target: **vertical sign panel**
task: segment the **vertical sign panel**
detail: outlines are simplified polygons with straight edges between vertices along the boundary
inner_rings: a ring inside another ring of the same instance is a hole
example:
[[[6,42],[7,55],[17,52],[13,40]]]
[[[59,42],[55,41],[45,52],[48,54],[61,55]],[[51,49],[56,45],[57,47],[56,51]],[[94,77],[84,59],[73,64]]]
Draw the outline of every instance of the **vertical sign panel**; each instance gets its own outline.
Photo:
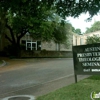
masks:
[[[79,75],[83,74],[81,75],[89,75],[100,74],[100,43],[96,43],[98,44],[83,45],[79,46],[73,46],[73,54],[74,66],[75,74]]]

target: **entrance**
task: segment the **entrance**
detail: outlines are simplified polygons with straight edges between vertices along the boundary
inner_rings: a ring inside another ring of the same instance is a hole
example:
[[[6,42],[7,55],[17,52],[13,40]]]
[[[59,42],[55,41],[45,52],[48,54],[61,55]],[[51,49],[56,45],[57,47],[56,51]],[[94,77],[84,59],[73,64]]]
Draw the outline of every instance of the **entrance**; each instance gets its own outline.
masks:
[[[26,50],[37,50],[37,41],[35,42],[30,41],[26,41]]]

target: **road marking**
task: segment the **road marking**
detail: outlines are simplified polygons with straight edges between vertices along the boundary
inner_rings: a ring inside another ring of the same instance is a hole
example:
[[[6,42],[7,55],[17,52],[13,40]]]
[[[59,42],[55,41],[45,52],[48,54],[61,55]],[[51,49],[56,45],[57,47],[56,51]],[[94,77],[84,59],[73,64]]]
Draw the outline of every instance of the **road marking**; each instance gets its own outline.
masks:
[[[17,96],[12,96],[6,97],[0,100],[7,100],[15,98],[23,98],[21,97],[25,98],[25,97],[30,99],[27,100],[35,100],[35,97],[31,95],[15,95]]]

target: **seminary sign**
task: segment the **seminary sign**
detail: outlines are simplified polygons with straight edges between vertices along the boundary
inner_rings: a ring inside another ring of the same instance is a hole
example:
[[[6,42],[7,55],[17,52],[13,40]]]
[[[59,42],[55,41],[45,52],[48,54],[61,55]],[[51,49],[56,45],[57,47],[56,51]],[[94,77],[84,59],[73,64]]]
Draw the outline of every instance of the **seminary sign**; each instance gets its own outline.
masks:
[[[76,74],[91,75],[96,74],[100,74],[100,43],[96,43],[98,44],[83,45],[79,46],[73,46],[73,55],[74,65],[74,69]]]

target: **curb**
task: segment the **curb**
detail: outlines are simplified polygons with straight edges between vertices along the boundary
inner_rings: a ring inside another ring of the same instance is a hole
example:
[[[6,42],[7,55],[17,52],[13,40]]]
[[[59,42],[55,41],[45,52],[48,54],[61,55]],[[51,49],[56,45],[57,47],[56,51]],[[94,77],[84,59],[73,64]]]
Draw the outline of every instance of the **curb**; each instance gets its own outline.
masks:
[[[2,67],[6,65],[7,64],[6,61],[2,60],[3,64],[0,65],[0,67]]]

